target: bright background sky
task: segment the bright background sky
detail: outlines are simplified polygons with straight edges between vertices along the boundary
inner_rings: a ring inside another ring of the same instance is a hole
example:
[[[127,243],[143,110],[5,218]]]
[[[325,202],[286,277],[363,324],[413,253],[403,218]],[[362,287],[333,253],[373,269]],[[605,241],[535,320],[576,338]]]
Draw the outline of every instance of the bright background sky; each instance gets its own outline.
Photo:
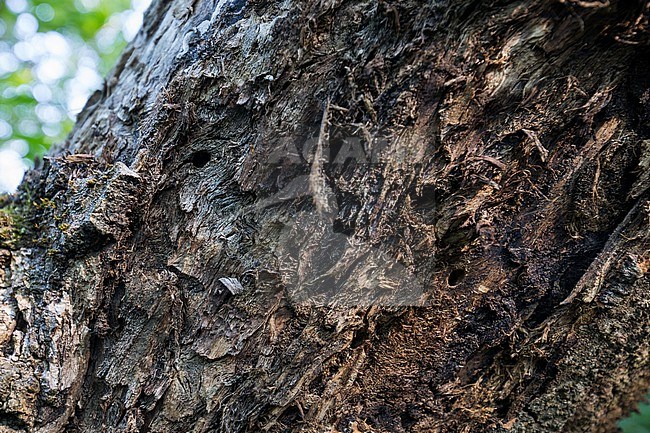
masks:
[[[92,92],[101,87],[104,76],[114,63],[125,44],[134,38],[142,23],[143,13],[152,0],[0,0],[0,192],[14,192],[33,158],[41,156],[52,143],[62,141],[74,122],[75,118]]]

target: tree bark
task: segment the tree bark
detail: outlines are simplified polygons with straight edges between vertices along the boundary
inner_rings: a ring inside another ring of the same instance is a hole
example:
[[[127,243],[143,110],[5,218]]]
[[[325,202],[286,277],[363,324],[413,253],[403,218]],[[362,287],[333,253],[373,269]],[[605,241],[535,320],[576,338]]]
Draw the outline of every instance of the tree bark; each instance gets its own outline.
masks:
[[[462,0],[430,2],[342,1],[158,0],[147,11],[144,25],[101,90],[91,97],[67,141],[29,175],[19,194],[5,201],[0,282],[0,432],[613,432],[616,421],[648,390],[650,379],[650,254],[650,91],[647,2],[621,0],[493,2]]]

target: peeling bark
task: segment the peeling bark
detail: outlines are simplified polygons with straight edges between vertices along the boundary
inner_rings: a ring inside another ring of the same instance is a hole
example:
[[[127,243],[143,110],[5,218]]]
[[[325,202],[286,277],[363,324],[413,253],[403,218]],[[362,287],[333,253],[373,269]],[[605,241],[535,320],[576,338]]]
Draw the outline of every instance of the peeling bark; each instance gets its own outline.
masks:
[[[72,134],[5,204],[20,216],[0,229],[0,432],[21,432],[607,432],[650,386],[649,266],[650,177],[648,3],[631,1],[425,2],[320,1],[250,2],[235,0],[159,1],[146,13],[144,26],[105,84],[88,102]],[[18,241],[7,242],[6,230],[23,233]]]

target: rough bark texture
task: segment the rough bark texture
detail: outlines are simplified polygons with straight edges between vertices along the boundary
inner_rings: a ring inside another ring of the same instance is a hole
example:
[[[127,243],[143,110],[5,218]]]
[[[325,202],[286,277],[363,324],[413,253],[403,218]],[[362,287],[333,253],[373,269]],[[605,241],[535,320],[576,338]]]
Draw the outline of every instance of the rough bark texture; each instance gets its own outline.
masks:
[[[86,106],[70,138],[28,179],[20,194],[6,202],[0,295],[0,432],[612,432],[616,421],[648,388],[650,380],[650,255],[650,92],[647,3],[620,0],[492,2],[462,0],[427,2],[349,1],[159,0],[147,12],[144,27],[105,84]]]

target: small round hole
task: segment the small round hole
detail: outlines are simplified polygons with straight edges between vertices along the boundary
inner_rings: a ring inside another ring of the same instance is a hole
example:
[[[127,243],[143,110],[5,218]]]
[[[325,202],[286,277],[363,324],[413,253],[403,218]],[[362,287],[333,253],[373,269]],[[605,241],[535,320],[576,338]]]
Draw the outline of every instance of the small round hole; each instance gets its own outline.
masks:
[[[192,163],[195,167],[200,168],[205,167],[209,161],[210,161],[211,157],[210,153],[206,151],[197,151],[192,155],[191,160]]]
[[[459,268],[451,271],[448,277],[447,281],[449,286],[452,287],[456,286],[462,282],[465,277],[466,272],[463,268]]]

